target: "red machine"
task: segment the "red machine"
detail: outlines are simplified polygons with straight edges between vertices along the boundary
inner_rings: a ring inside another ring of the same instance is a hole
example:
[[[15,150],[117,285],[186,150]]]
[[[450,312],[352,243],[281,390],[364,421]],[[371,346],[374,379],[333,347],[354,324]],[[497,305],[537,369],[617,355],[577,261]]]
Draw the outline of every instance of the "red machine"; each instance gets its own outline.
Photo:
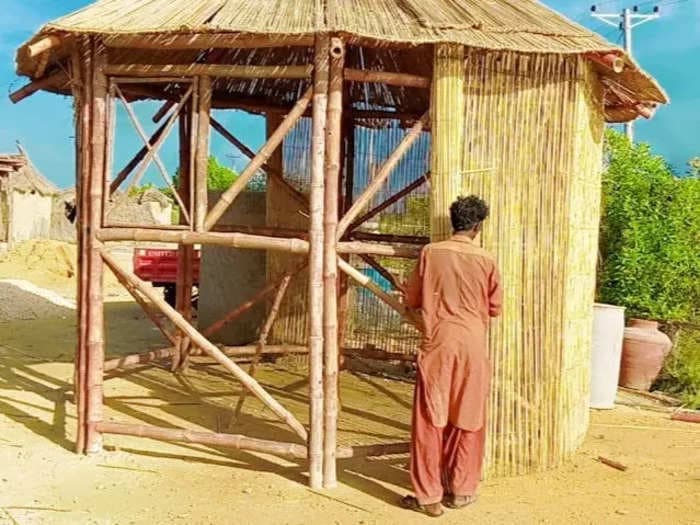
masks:
[[[133,255],[133,264],[134,272],[140,279],[150,282],[156,287],[164,287],[164,298],[171,306],[175,306],[176,296],[176,288],[178,261],[178,251],[175,249],[135,249]],[[193,282],[194,286],[198,286],[201,260],[201,253],[198,249],[195,253]]]

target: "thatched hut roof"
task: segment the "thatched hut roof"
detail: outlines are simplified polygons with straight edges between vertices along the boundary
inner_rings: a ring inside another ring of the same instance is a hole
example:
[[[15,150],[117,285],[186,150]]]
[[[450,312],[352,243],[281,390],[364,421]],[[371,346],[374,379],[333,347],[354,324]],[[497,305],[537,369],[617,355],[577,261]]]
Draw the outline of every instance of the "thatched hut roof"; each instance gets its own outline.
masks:
[[[351,67],[394,70],[420,74],[429,73],[428,45],[441,42],[461,43],[475,50],[562,54],[614,53],[624,58],[626,66],[622,73],[616,73],[604,66],[596,65],[607,87],[606,102],[608,121],[620,121],[635,118],[638,112],[627,109],[636,104],[651,105],[669,102],[660,86],[620,49],[593,32],[569,20],[535,0],[340,0],[100,0],[78,11],[47,24],[17,53],[18,73],[33,77],[36,71],[49,71],[68,55],[72,36],[88,34],[101,34],[110,48],[110,61],[127,64],[193,64],[209,60],[201,52],[219,48],[215,61],[227,64],[302,64],[311,62],[311,50],[305,46],[248,50],[232,49],[232,39],[257,35],[273,38],[296,36],[301,44],[320,31],[344,34],[353,43],[365,46],[364,52],[350,50],[348,60]],[[226,98],[250,98],[253,102],[285,105],[293,102],[300,91],[299,80],[219,81],[215,98],[224,108]],[[351,95],[354,102],[373,107],[394,108],[408,111],[421,110],[427,101],[418,96],[406,96],[405,89],[377,88],[373,94],[361,89]],[[48,36],[56,36],[48,66],[41,55],[32,56],[29,46]],[[69,94],[68,79],[58,78],[44,88]],[[181,37],[187,35],[189,44],[183,47]],[[142,95],[133,98],[162,98]]]
[[[53,196],[59,192],[58,188],[42,175],[24,152],[14,154],[0,154],[0,191],[18,191],[24,193],[36,192],[44,196]]]

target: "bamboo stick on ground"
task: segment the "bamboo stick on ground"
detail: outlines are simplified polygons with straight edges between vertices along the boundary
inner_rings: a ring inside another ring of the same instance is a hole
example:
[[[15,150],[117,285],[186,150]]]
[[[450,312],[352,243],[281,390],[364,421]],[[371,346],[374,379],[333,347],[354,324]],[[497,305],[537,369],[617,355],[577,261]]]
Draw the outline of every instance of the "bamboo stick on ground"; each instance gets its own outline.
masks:
[[[211,230],[225,212],[236,197],[246,186],[257,172],[268,160],[273,151],[279,146],[309,105],[314,91],[310,87],[285,118],[280,126],[256,155],[232,185],[225,191],[206,217],[205,230]]]
[[[310,437],[308,451],[310,485],[312,489],[322,488],[323,480],[323,416],[324,412],[323,369],[323,266],[324,260],[323,253],[324,239],[323,224],[325,132],[327,113],[327,99],[329,72],[329,42],[328,37],[317,35],[315,46],[315,66],[313,90],[311,172],[309,243],[309,355],[310,359],[309,374],[309,385]]]
[[[112,422],[103,422],[98,425],[99,430],[104,433],[144,437],[164,441],[170,441],[202,444],[217,447],[227,447],[301,459],[306,458],[307,452],[303,445],[252,438],[242,435],[225,434],[208,432],[201,432],[183,429],[158,427],[157,426],[129,424]]]
[[[173,355],[176,350],[173,346],[168,348],[160,349],[138,354],[120,357],[107,360],[104,363],[103,369],[105,373],[120,368],[126,368],[137,365],[146,364],[173,356]]]
[[[305,441],[307,440],[307,431],[295,417],[266,391],[252,378],[218,348],[210,342],[184,319],[175,309],[170,306],[142,281],[137,277],[121,268],[107,251],[103,249],[101,253],[104,261],[114,272],[119,274],[133,285],[138,291],[144,295],[153,303],[182,331],[189,337],[192,342],[234,375],[238,380],[279,417],[284,421]]]

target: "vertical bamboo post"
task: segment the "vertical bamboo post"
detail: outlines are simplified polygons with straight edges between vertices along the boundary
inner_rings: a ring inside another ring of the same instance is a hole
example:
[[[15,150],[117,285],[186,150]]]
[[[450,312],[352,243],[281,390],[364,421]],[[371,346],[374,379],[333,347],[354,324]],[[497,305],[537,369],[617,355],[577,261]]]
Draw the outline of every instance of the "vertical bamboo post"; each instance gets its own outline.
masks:
[[[317,36],[315,46],[312,123],[312,134],[309,243],[309,347],[310,433],[308,445],[309,469],[309,482],[312,489],[321,488],[323,481],[323,417],[324,413],[323,368],[323,293],[324,233],[323,229],[324,187],[324,164],[329,58],[329,39],[324,36]]]
[[[338,339],[337,266],[336,235],[338,220],[341,147],[343,97],[343,74],[345,50],[343,41],[339,38],[332,38],[330,42],[330,60],[326,133],[325,172],[324,227],[324,360],[324,453],[323,486],[328,489],[337,486],[336,463],[338,403]]]
[[[189,322],[192,318],[192,294],[194,277],[193,273],[194,267],[194,247],[190,245],[179,245],[178,250],[178,261],[176,283],[176,310]],[[191,196],[192,192],[191,156],[190,146],[191,142],[190,136],[192,132],[189,113],[185,108],[179,116],[179,183],[177,189],[180,193],[183,204],[190,209],[192,208]],[[183,354],[188,346],[188,339],[180,333],[178,346],[173,351],[172,370],[178,369],[185,362]],[[184,224],[186,219],[180,214],[179,223]]]
[[[459,194],[461,187],[462,163],[464,136],[464,114],[465,108],[464,85],[465,78],[464,59],[464,46],[455,44],[436,44],[434,51],[434,66],[431,103],[432,144],[431,167],[432,174],[431,189],[431,241],[443,240],[451,236],[452,230],[449,214],[449,207]]]
[[[197,118],[196,144],[194,178],[195,205],[194,220],[195,231],[205,231],[205,219],[208,212],[207,183],[208,175],[207,171],[209,152],[210,126],[210,115],[212,96],[212,81],[210,77],[203,76],[199,78],[197,104],[196,108]]]
[[[89,78],[86,78],[85,71],[89,69],[89,51],[82,40],[74,50],[72,60],[73,95],[75,100],[76,152],[76,171],[77,241],[78,245],[77,256],[78,271],[77,288],[77,337],[78,343],[75,356],[74,385],[74,393],[77,415],[76,453],[85,453],[86,427],[86,409],[87,329],[88,323],[87,319],[88,302],[87,295],[88,267],[88,214],[87,197],[89,193],[88,182],[88,173],[90,156],[89,147],[90,126],[91,116],[89,110],[89,102],[91,94]],[[8,228],[8,241],[10,232]]]
[[[107,81],[104,71],[106,64],[106,51],[100,39],[93,38],[91,42],[92,62],[88,70],[92,85],[92,95],[89,101],[92,117],[90,125],[90,166],[83,174],[89,176],[89,194],[87,195],[89,211],[88,220],[88,260],[89,268],[87,278],[88,323],[86,337],[87,341],[87,369],[86,442],[85,449],[87,453],[96,453],[102,450],[102,436],[95,428],[102,420],[104,347],[103,276],[103,264],[101,254],[101,245],[95,235],[102,222],[103,191],[105,174],[105,152]]]

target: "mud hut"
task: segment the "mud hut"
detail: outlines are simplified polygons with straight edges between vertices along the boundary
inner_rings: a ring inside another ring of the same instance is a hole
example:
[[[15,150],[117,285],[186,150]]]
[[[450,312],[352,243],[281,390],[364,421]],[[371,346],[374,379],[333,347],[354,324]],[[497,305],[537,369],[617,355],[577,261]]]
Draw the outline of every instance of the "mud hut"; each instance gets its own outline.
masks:
[[[520,473],[555,466],[574,451],[588,428],[588,371],[594,286],[603,124],[647,117],[668,99],[660,87],[617,47],[533,0],[509,0],[449,2],[444,0],[303,0],[267,2],[244,0],[114,0],[96,3],[45,26],[18,51],[18,73],[32,80],[11,97],[17,101],[41,89],[74,96],[76,108],[80,234],[80,341],[76,356],[80,452],[100,450],[103,434],[115,433],[225,445],[308,459],[311,486],[334,486],[337,458],[407,450],[404,444],[350,447],[337,443],[339,354],[365,323],[351,322],[353,287],[361,286],[376,296],[371,322],[392,328],[364,334],[375,342],[363,348],[374,356],[396,357],[383,344],[406,341],[396,354],[414,353],[419,327],[414,315],[359,267],[359,260],[391,283],[428,238],[440,239],[449,233],[448,205],[459,192],[478,191],[492,203],[493,216],[481,241],[498,255],[506,287],[505,313],[490,337],[495,374],[490,411],[488,460],[491,474]],[[165,350],[118,361],[119,366],[168,355],[176,368],[199,351],[213,357],[294,431],[297,441],[279,442],[228,434],[207,434],[105,421],[102,410],[103,371],[117,365],[104,360],[102,274],[106,265],[150,312],[157,309],[171,321],[168,326],[153,314],[169,343]],[[195,243],[268,251],[268,285],[211,327],[195,327],[191,320],[192,250]],[[178,130],[182,171],[176,193],[182,223],[168,228],[116,225],[104,220],[105,201],[125,182],[136,183],[151,160],[164,172],[157,153],[166,135]],[[104,243],[126,240],[174,242],[181,248],[177,311],[166,305],[104,250]],[[235,356],[293,351],[309,354],[309,413],[304,423],[281,404],[235,361]],[[207,203],[206,169],[211,128],[252,159],[248,167],[216,203]],[[266,227],[219,227],[219,219],[260,170],[266,172],[269,215]],[[219,349],[206,336],[264,299],[269,303],[257,346]],[[240,109],[267,117],[268,141],[257,153],[250,150],[218,121],[212,110]],[[134,160],[117,173],[111,172],[115,103],[125,108],[145,144]],[[156,117],[162,125],[149,138],[130,106],[143,99],[164,101]],[[421,210],[409,232],[400,218],[414,208]],[[270,334],[277,314],[288,327]],[[293,339],[289,344],[269,344],[268,336]]]
[[[0,243],[10,244],[31,239],[48,238],[50,233],[53,197],[58,193],[58,189],[39,172],[21,147],[17,154],[0,154]]]

